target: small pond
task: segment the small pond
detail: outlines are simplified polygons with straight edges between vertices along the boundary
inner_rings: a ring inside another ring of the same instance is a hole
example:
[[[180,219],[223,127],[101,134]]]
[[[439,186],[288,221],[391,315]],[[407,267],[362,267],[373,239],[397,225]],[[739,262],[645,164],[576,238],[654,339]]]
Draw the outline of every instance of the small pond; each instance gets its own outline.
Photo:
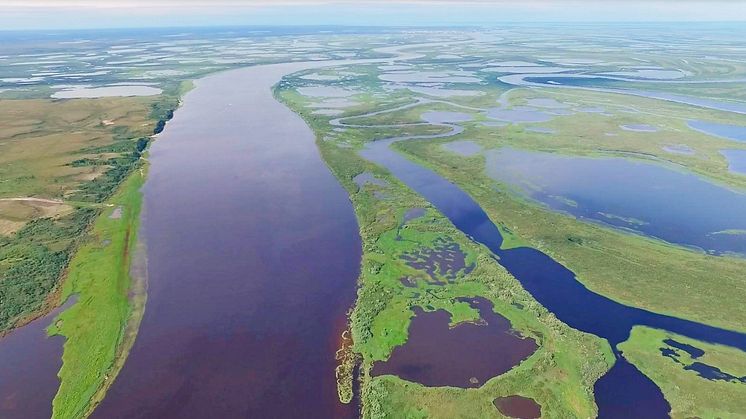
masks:
[[[426,122],[434,124],[452,123],[465,122],[469,121],[473,119],[471,115],[466,113],[459,112],[445,111],[429,111],[421,114],[421,119]]]
[[[746,126],[723,124],[698,120],[688,121],[688,126],[693,129],[706,134],[737,141],[746,142]]]
[[[626,125],[622,125],[619,127],[626,131],[639,132],[657,132],[658,130],[657,128],[647,124],[627,124]]]
[[[546,122],[552,119],[552,115],[538,110],[522,109],[494,108],[487,110],[487,117],[494,119],[514,123]]]
[[[533,353],[538,347],[533,339],[522,337],[512,329],[509,321],[493,311],[492,302],[482,298],[463,300],[480,311],[481,321],[478,323],[461,323],[454,327],[450,328],[450,314],[443,310],[427,312],[418,307],[414,307],[414,315],[409,330],[409,337],[407,343],[395,348],[387,361],[375,363],[372,372],[373,376],[392,374],[406,380],[429,386],[479,387],[491,378],[507,372]]]
[[[727,149],[719,151],[728,161],[729,167],[729,171],[740,174],[746,175],[746,150],[740,149]]]
[[[51,95],[52,98],[60,99],[79,98],[117,97],[138,96],[151,96],[160,94],[162,90],[158,88],[148,86],[136,85],[126,86],[122,84],[117,86],[93,87],[84,86],[72,88],[66,88],[58,91]]]
[[[518,419],[537,419],[541,417],[541,406],[532,399],[520,396],[514,395],[512,396],[500,397],[494,400],[495,407],[505,416]]]

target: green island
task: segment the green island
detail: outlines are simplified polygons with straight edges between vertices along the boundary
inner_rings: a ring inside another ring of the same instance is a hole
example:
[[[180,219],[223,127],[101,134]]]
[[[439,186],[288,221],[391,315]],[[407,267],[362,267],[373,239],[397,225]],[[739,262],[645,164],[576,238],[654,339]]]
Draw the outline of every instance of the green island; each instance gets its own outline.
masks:
[[[642,327],[635,327],[629,340],[619,346],[627,358],[655,382],[660,387],[672,406],[671,416],[675,418],[695,417],[708,418],[735,418],[743,416],[743,387],[746,380],[746,357],[743,352],[726,346],[710,344],[661,330]],[[691,369],[693,363],[702,363],[706,365],[705,370],[715,369],[707,378],[703,378],[699,372]]]
[[[596,412],[592,389],[594,382],[607,371],[613,360],[607,344],[595,337],[568,328],[536,302],[505,269],[489,257],[489,253],[469,240],[436,210],[388,173],[358,157],[354,151],[323,140],[322,133],[317,143],[327,164],[350,194],[359,223],[364,252],[356,306],[350,318],[354,354],[361,358],[361,393],[364,417],[385,417],[402,414],[406,417],[450,417],[457,412],[466,416],[493,416],[495,396],[520,394],[532,398],[549,411],[568,417],[594,416]],[[371,377],[370,371],[374,362],[387,359],[393,348],[407,342],[407,331],[415,306],[431,311],[438,309],[448,310],[453,325],[479,317],[468,305],[458,302],[457,297],[487,296],[495,305],[495,310],[508,319],[517,331],[538,341],[539,347],[536,352],[509,373],[496,377],[477,389],[430,388],[391,376]],[[468,275],[460,272],[457,280],[443,285],[435,284],[401,259],[402,254],[417,248],[430,247],[436,238],[455,241],[465,254],[465,262],[477,265]],[[276,95],[305,118],[318,133],[326,126],[294,101],[299,98],[294,91],[280,88]],[[342,365],[339,386],[341,399],[348,402],[352,396],[352,365]],[[417,135],[433,131],[427,128],[379,131],[375,134]],[[426,208],[424,216],[404,222],[403,217],[411,208]],[[359,185],[353,179],[362,173],[374,176],[376,181]],[[404,286],[400,278],[416,278],[416,286]],[[561,388],[552,384],[561,376],[567,385]]]

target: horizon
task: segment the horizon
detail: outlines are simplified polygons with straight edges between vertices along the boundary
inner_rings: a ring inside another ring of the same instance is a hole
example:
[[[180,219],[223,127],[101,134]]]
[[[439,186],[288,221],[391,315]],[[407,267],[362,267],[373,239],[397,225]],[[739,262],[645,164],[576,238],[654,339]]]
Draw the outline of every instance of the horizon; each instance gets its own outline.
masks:
[[[615,0],[601,3],[588,0],[562,0],[558,1],[536,0],[520,2],[513,0],[455,2],[451,0],[386,0],[361,2],[304,0],[274,2],[223,0],[211,3],[200,0],[181,2],[170,0],[145,1],[135,0],[96,2],[85,0],[52,2],[39,0],[35,1],[0,0],[0,26],[3,31],[41,30],[122,29],[179,27],[271,26],[429,27],[458,26],[485,26],[510,23],[572,23],[576,24],[649,23],[738,23],[746,21],[746,3],[733,0],[721,0],[710,2],[699,0],[674,1],[670,0],[641,1],[637,0]]]

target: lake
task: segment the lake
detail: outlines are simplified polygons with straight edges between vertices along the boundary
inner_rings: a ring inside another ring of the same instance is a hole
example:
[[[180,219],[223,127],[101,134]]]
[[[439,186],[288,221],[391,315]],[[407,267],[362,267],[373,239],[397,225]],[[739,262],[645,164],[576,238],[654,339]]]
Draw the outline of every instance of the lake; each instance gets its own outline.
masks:
[[[731,172],[739,174],[746,175],[746,150],[742,149],[724,149],[719,152],[728,160],[729,168]]]
[[[487,247],[534,298],[563,322],[571,327],[606,339],[614,350],[616,361],[612,369],[596,383],[594,391],[601,418],[665,418],[670,411],[670,406],[657,386],[622,356],[615,346],[628,339],[632,326],[645,325],[666,330],[700,340],[728,345],[746,351],[746,334],[731,331],[655,313],[624,305],[591,291],[578,281],[574,273],[547,255],[533,248],[524,247],[506,250],[501,249],[502,239],[500,231],[477,202],[456,185],[429,169],[414,163],[390,147],[392,143],[423,137],[421,136],[382,139],[368,143],[360,153],[362,157],[387,169],[400,180],[430,202],[460,230],[474,241]],[[457,134],[461,132],[456,126],[450,134]],[[442,134],[431,137],[441,138]]]
[[[461,299],[480,313],[480,321],[460,323],[453,327],[449,326],[451,316],[447,311],[441,310],[426,312],[419,307],[413,307],[414,313],[409,329],[407,342],[403,345],[394,348],[388,360],[375,363],[371,372],[373,376],[392,374],[407,380],[430,386],[479,387],[492,378],[508,371],[535,352],[537,346],[533,339],[523,337],[513,330],[509,321],[493,311],[493,303],[484,298]]]
[[[658,164],[615,157],[609,158],[574,157],[555,154],[504,148],[485,152],[487,175],[498,181],[516,188],[521,193],[554,210],[565,212],[577,217],[644,234],[673,243],[701,248],[713,253],[732,252],[746,254],[746,235],[723,235],[718,232],[746,229],[746,194],[709,182],[698,176]]]
[[[741,142],[746,142],[746,126],[733,125],[729,124],[723,124],[705,121],[694,120],[688,122],[688,126],[692,129],[710,135]]]

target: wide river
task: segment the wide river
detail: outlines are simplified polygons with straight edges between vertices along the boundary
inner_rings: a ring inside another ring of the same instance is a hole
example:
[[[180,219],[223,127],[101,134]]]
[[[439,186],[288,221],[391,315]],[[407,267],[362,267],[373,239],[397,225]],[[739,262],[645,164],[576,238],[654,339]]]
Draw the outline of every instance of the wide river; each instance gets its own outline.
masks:
[[[309,64],[282,64],[234,70],[199,79],[150,151],[150,171],[144,190],[144,240],[147,246],[149,282],[147,306],[139,334],[125,366],[93,417],[103,418],[174,417],[187,418],[228,417],[355,417],[357,408],[337,402],[334,353],[346,323],[345,313],[354,303],[361,248],[356,219],[347,194],[322,161],[315,144],[315,136],[301,118],[274,99],[271,88],[285,74],[306,68]]]
[[[148,271],[148,303],[138,336],[126,364],[93,416],[99,418],[181,417],[355,417],[357,406],[339,404],[336,393],[334,353],[346,323],[345,313],[354,302],[361,246],[353,210],[347,195],[320,158],[313,133],[303,120],[273,98],[272,87],[286,74],[335,63],[282,63],[228,71],[200,79],[150,151],[150,172],[144,190],[143,242],[147,245]],[[607,339],[613,346],[627,339],[631,327],[638,324],[666,329],[699,339],[746,349],[746,335],[624,306],[585,288],[569,270],[539,251],[525,248],[502,251],[500,232],[475,201],[451,182],[397,154],[388,146],[405,138],[376,141],[361,154],[384,167],[431,202],[468,236],[488,247],[535,298],[570,326]],[[659,389],[616,351],[617,364],[595,387],[601,417],[662,417],[670,409]],[[35,407],[34,414],[45,415],[54,383],[51,373],[59,366],[59,340],[52,340],[43,350],[50,365],[38,365],[40,380],[25,380],[22,386],[0,386],[0,402],[12,410],[30,400],[46,402]],[[31,363],[22,350],[43,339],[41,323],[36,327],[16,332],[0,349],[16,355],[20,365]],[[33,390],[39,381],[45,394],[13,394],[13,389]]]

